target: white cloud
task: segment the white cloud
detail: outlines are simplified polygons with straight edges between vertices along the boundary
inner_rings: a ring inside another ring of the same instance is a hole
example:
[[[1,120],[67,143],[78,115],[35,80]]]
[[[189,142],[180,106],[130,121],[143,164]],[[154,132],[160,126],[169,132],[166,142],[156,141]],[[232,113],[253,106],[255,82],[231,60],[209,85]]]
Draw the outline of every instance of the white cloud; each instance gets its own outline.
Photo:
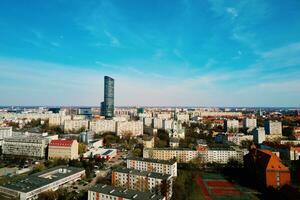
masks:
[[[226,12],[230,14],[232,18],[233,19],[237,17],[238,17],[238,11],[236,9],[232,7],[228,7],[227,9],[226,7]]]

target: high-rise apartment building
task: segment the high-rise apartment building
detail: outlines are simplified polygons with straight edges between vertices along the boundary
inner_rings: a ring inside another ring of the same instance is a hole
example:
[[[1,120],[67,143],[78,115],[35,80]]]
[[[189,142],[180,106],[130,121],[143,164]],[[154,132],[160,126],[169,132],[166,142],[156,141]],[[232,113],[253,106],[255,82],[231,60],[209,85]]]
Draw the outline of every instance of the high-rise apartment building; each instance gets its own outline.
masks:
[[[113,118],[114,114],[114,79],[110,78],[112,77],[105,76],[104,79],[104,102],[101,103],[101,115],[108,119],[109,119]]]
[[[270,121],[266,121],[264,124],[266,134],[275,135],[282,136],[282,123],[279,121],[274,121],[268,120]]]

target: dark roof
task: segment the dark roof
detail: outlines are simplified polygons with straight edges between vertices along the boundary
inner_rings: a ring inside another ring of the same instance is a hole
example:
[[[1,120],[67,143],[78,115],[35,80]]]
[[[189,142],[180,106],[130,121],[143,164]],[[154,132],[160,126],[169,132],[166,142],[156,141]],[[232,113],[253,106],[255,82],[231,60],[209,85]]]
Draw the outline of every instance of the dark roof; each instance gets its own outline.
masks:
[[[163,200],[164,198],[163,196],[154,194],[150,192],[142,192],[133,190],[125,189],[120,187],[116,187],[108,185],[101,184],[97,184],[97,185],[91,188],[90,191],[92,191],[100,193],[117,197],[120,197],[128,199],[141,200]]]
[[[163,164],[172,165],[177,162],[176,161],[175,159],[167,160],[163,160],[148,158],[134,157],[130,157],[132,158],[128,158],[128,160],[142,161],[145,162],[160,163]]]
[[[166,180],[172,177],[170,176],[172,175],[159,173],[154,172],[140,171],[142,170],[131,169],[124,167],[120,167],[114,170],[113,171],[113,172],[117,172],[122,173],[131,174],[135,175],[148,177],[153,178]]]
[[[23,179],[19,180],[16,182],[9,182],[0,186],[13,190],[14,190],[25,193],[29,192],[42,187],[56,181],[67,177],[82,171],[85,169],[67,166],[56,166],[58,167],[51,168],[38,173],[33,174]],[[60,169],[66,169],[65,173],[60,173],[56,171]],[[50,174],[51,176],[51,172],[53,172],[53,176],[50,177],[52,178],[43,177]]]

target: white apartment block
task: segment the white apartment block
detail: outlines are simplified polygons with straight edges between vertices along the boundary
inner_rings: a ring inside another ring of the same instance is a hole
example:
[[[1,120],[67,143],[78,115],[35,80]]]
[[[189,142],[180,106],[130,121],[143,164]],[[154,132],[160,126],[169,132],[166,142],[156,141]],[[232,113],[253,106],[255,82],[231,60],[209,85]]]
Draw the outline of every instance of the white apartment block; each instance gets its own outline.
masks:
[[[188,122],[189,120],[189,114],[176,114],[176,120],[179,121],[184,122]]]
[[[152,127],[155,128],[159,129],[163,128],[163,119],[161,118],[153,118],[152,121]]]
[[[87,120],[66,120],[64,124],[64,130],[67,131],[81,130],[79,129],[83,128],[88,129],[89,121]]]
[[[49,125],[52,126],[60,126],[65,124],[63,123],[67,120],[71,120],[71,115],[60,115],[58,116],[50,117],[49,120]]]
[[[45,156],[45,150],[47,145],[46,143],[46,139],[39,137],[15,137],[13,138],[4,138],[2,149],[2,153],[6,155],[25,156],[44,158]]]
[[[255,118],[244,118],[243,121],[243,126],[244,128],[248,128],[248,130],[249,132],[253,130],[253,129],[257,127],[257,119]]]
[[[154,142],[154,137],[152,136],[145,137],[147,136],[145,135],[144,134],[143,141],[143,147],[146,148],[154,148],[155,140]]]
[[[253,140],[254,144],[259,144],[263,143],[266,139],[265,129],[262,127],[260,127],[253,130]]]
[[[266,134],[271,135],[275,135],[282,136],[282,123],[279,121],[274,121],[268,120],[270,121],[266,121],[264,124]]]
[[[246,155],[247,152],[241,150],[227,149],[209,149],[206,153],[205,158],[205,162],[207,163],[211,163],[215,162],[216,163],[225,164],[232,159],[239,161],[241,163],[243,163],[243,156]]]
[[[95,133],[113,132],[116,132],[116,121],[112,120],[96,120],[98,121],[94,121],[90,122],[90,130]]]
[[[237,132],[239,128],[239,121],[234,119],[229,119],[225,120],[225,125],[227,132]]]
[[[154,115],[156,116],[154,117],[161,119],[170,119],[171,117],[171,113],[158,113]]]
[[[121,187],[116,187],[108,185],[101,184],[97,184],[97,185],[88,190],[88,200],[139,200],[163,200],[167,199],[163,196],[151,193],[152,192],[144,192],[133,190],[125,189]]]
[[[168,174],[172,176],[172,177],[176,177],[177,175],[177,162],[174,160],[160,160],[148,158],[131,158],[127,159],[127,168],[139,170],[144,171],[160,173],[164,174]]]
[[[143,122],[144,126],[152,126],[152,117],[145,117],[144,119],[143,117]]]
[[[246,135],[242,133],[237,133],[235,134],[229,134],[227,135],[227,139],[228,141],[233,143],[237,145],[241,145],[243,141],[253,141],[253,135]]]
[[[0,140],[4,140],[3,139],[8,137],[12,137],[12,127],[0,127]]]
[[[171,175],[152,172],[142,171],[133,169],[123,168],[118,168],[115,170],[113,170],[112,175],[112,185],[118,187],[123,187],[127,189],[142,191],[149,191],[159,195],[165,196],[167,200],[168,199],[171,199],[172,195],[172,191],[173,179]]]
[[[199,157],[200,155],[201,157],[201,152],[195,150],[189,149],[180,149],[162,148],[154,148],[150,149],[144,149],[143,152],[143,158],[150,158],[162,160],[170,160],[175,158],[178,163],[187,163],[191,161],[191,160]]]
[[[174,128],[173,127],[173,121],[175,120],[171,120],[165,119],[162,121],[162,128],[165,130]]]
[[[128,121],[124,122],[117,122],[116,127],[116,132],[118,136],[123,136],[125,134],[130,133],[132,137],[134,137],[138,136],[143,135],[143,123],[140,121]]]

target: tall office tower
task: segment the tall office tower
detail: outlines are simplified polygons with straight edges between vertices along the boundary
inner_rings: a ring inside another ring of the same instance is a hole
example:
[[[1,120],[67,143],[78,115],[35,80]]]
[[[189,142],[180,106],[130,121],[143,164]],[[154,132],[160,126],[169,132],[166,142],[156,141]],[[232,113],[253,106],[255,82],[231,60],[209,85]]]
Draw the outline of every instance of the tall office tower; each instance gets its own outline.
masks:
[[[109,119],[113,118],[114,114],[114,79],[110,78],[112,77],[105,76],[104,79],[104,102],[101,103],[101,115],[108,119]]]

